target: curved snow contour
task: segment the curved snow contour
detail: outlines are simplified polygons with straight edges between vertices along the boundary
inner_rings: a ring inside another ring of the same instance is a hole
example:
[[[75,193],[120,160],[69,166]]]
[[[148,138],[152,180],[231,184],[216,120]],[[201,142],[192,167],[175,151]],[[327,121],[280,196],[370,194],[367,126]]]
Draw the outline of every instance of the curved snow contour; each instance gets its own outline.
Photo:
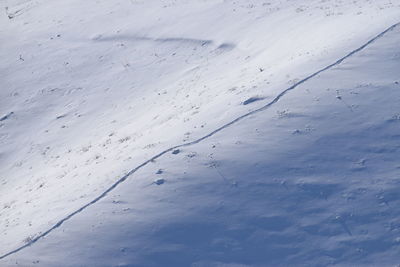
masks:
[[[27,243],[5,254],[0,256],[1,260],[28,247],[35,243],[42,238],[46,236],[65,222],[71,218],[97,202],[106,196],[110,192],[115,189],[118,185],[122,183],[130,176],[140,169],[163,155],[176,149],[193,145],[198,143],[208,138],[240,121],[249,116],[260,112],[269,108],[277,102],[290,91],[321,73],[326,71],[337,65],[341,64],[343,61],[364,49],[371,44],[382,37],[387,33],[391,31],[400,25],[400,22],[391,26],[358,48],[352,51],[335,62],[323,68],[301,80],[290,87],[286,89],[276,96],[273,100],[261,107],[245,114],[227,123],[206,135],[196,140],[171,147],[161,152],[134,168],[119,179],[101,194],[91,201],[75,211],[60,220],[53,226],[49,229],[31,240]]]

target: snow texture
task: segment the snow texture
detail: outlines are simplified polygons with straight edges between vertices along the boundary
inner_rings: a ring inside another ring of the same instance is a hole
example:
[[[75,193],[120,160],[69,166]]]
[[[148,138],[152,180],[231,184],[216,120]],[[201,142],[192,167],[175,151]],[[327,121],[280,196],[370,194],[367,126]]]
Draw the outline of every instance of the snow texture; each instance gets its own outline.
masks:
[[[234,1],[78,1],[21,0],[4,2],[5,12],[0,19],[0,188],[0,266],[201,266],[354,265],[393,266],[398,263],[400,252],[399,176],[400,140],[400,49],[399,2],[395,1]]]

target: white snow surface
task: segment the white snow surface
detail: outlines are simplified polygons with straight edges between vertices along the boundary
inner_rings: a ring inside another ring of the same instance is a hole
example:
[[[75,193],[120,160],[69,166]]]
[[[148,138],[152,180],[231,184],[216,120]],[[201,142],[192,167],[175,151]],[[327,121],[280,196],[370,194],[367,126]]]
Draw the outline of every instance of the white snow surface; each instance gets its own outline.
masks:
[[[400,26],[394,27],[371,43],[372,39],[400,21],[400,0],[394,0],[145,0],[58,0],[3,0],[0,4],[0,123],[0,266],[393,266],[400,263],[400,45]],[[241,116],[269,104],[267,108],[243,118],[206,138],[196,141]],[[299,81],[326,67],[360,47],[355,53],[297,86]]]

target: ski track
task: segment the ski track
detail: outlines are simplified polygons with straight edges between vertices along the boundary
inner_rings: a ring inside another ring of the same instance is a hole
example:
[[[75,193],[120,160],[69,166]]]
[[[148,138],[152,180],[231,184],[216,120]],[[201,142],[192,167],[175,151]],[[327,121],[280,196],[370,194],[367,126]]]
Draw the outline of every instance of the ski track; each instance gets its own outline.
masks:
[[[341,64],[343,61],[359,52],[377,40],[383,37],[387,33],[393,30],[400,25],[400,22],[391,26],[358,48],[349,53],[335,62],[323,68],[301,80],[283,91],[279,94],[270,102],[259,108],[249,112],[227,123],[208,134],[196,140],[171,147],[161,152],[134,168],[119,179],[100,195],[88,203],[57,222],[56,224],[46,231],[42,233],[24,245],[17,248],[5,254],[0,256],[0,260],[18,252],[30,246],[49,234],[54,230],[60,227],[65,222],[100,200],[122,183],[130,176],[143,167],[167,153],[179,148],[187,147],[198,143],[210,137],[240,121],[254,114],[258,113],[267,109],[276,103],[290,91],[302,84],[337,65]]]

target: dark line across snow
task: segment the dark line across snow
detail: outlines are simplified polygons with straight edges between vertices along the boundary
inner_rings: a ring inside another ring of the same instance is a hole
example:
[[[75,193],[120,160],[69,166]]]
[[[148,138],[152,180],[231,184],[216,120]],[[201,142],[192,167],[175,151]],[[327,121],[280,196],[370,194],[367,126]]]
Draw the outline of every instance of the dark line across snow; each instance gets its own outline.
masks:
[[[68,215],[60,220],[54,225],[46,231],[37,236],[25,244],[15,249],[0,256],[0,260],[18,252],[30,246],[49,234],[54,230],[60,227],[63,223],[97,202],[106,196],[110,192],[126,180],[126,179],[137,171],[151,162],[167,153],[179,148],[190,146],[198,143],[216,134],[226,128],[227,128],[249,116],[260,112],[269,108],[277,102],[290,91],[296,88],[300,85],[335,66],[340,64],[345,60],[364,49],[371,44],[382,37],[387,33],[400,25],[400,22],[391,26],[358,48],[349,53],[335,62],[315,72],[286,89],[276,96],[273,100],[261,107],[245,114],[227,123],[208,134],[194,141],[174,146],[167,149],[159,153],[136,167],[120,178],[100,195],[88,203]]]

